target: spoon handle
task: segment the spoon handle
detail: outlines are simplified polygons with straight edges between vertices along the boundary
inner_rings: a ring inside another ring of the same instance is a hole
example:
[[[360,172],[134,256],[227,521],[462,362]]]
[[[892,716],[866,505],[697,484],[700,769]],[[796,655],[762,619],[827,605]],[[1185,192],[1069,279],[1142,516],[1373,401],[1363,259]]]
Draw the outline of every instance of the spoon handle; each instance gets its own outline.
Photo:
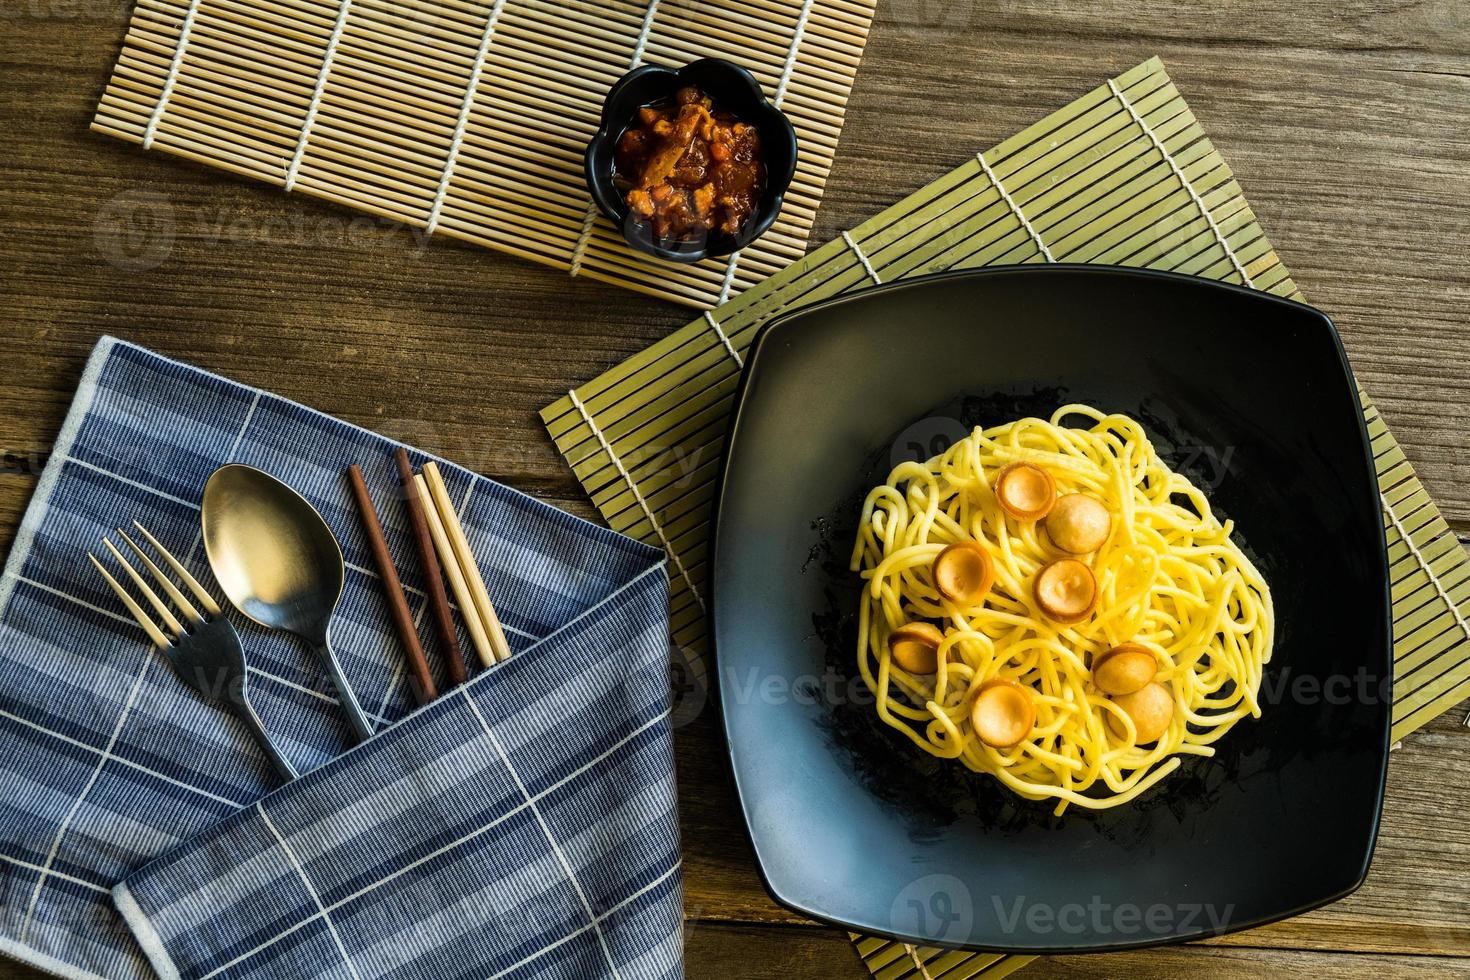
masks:
[[[288,782],[296,778],[299,774],[292,763],[275,746],[258,715],[247,697],[242,696],[235,701],[240,716],[267,754],[279,774]]]
[[[314,647],[316,654],[327,667],[340,702],[347,715],[354,737],[354,742],[361,742],[371,737],[374,733],[330,646],[329,638]]]

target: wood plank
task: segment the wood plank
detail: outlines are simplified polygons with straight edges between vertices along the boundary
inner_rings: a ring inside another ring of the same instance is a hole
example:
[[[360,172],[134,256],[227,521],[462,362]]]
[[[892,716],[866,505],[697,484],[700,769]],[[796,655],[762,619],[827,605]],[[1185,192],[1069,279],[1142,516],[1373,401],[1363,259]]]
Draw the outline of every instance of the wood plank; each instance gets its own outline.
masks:
[[[1382,977],[1447,978],[1465,977],[1470,961],[1446,956],[1399,956],[1250,948],[1221,948],[1191,944],[1177,947],[1120,953],[1038,958],[1014,975],[1029,980],[1079,980],[1127,977],[1137,980],[1172,980],[1183,975],[1202,980],[1238,980],[1268,976],[1308,976],[1318,980],[1377,980]],[[725,980],[783,977],[842,980],[867,976],[841,935],[830,930],[741,926],[696,922],[690,924],[687,934],[688,975],[695,978],[717,976]],[[896,974],[904,980],[921,980],[917,971]],[[935,980],[945,980],[947,974],[935,974]]]
[[[1271,976],[1302,976],[1320,980],[1367,980],[1386,977],[1461,978],[1470,967],[1465,960],[1431,956],[1417,957],[1343,954],[1245,949],[1214,949],[1195,945],[1175,948],[1115,954],[1047,958],[1032,962],[1021,974],[1029,980],[1079,980],[1125,976],[1137,980],[1162,980],[1185,976],[1201,980],[1240,980]]]
[[[1138,980],[1166,980],[1185,975],[1202,980],[1253,980],[1263,975],[1307,975],[1319,980],[1376,980],[1386,976],[1430,979],[1463,977],[1470,966],[1464,959],[1436,956],[1416,957],[1251,949],[1218,949],[1191,945],[1166,949],[1099,955],[1051,957],[1035,960],[1019,974],[1030,980],[1109,980],[1123,975]],[[687,975],[694,978],[719,977],[723,980],[768,980],[773,977],[813,980],[858,980],[867,976],[846,937],[833,929],[737,926],[720,923],[691,922],[686,930]],[[50,975],[10,961],[0,960],[0,980],[44,980]],[[918,980],[916,973],[904,980]]]

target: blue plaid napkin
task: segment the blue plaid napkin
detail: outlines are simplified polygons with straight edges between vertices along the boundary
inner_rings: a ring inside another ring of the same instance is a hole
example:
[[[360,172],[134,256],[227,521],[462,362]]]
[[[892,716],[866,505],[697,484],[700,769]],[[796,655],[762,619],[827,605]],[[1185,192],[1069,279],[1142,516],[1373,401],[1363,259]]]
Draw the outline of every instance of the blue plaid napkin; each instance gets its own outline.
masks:
[[[667,685],[667,586],[661,553],[453,466],[440,464],[516,655],[414,712],[408,677],[342,470],[349,461],[362,463],[394,555],[413,555],[387,439],[108,337],[98,343],[0,581],[0,950],[66,977],[168,977],[661,978],[682,976],[682,902]],[[209,473],[230,460],[273,472],[310,499],[338,535],[350,569],[332,635],[350,684],[382,731],[347,752],[343,717],[302,645],[239,619],[254,700],[274,739],[305,775],[282,789],[242,724],[221,708],[203,704],[179,682],[83,557],[113,528],[139,518],[219,596],[200,549],[197,503]],[[403,562],[415,618],[424,616],[423,584],[413,562]],[[441,681],[440,653],[425,628],[427,651]]]

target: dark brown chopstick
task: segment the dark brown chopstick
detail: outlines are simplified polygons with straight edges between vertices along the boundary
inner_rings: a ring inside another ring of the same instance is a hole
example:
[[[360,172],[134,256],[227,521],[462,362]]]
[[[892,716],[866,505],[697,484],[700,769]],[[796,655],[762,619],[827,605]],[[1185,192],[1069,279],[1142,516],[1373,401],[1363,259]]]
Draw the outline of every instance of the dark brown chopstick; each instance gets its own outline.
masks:
[[[446,659],[451,680],[456,685],[463,683],[469,678],[458,640],[458,635],[450,611],[442,573],[427,523],[423,502],[420,498],[409,458],[405,449],[399,446],[395,455],[411,527],[423,571],[431,611],[446,652]]]
[[[425,704],[437,697],[437,689],[420,643],[407,603],[403,588],[387,546],[375,507],[359,466],[354,464],[349,467],[348,474],[374,561],[381,578],[395,628],[404,647],[415,681],[414,688],[419,704]]]

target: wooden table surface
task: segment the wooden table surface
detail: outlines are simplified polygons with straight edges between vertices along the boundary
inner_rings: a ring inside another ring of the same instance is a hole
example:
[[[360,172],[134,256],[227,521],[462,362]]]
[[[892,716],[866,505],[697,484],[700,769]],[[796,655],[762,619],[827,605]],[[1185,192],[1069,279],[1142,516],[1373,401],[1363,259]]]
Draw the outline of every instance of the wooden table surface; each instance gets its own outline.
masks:
[[[0,446],[9,456],[0,483],[0,550],[7,549],[35,481],[34,464],[55,436],[90,346],[110,332],[437,452],[584,516],[596,517],[536,419],[537,409],[687,321],[688,311],[449,241],[422,242],[410,231],[92,135],[86,127],[125,28],[127,0],[3,0],[8,29],[0,39],[0,128],[7,140],[0,197]],[[1100,0],[1080,5],[1021,0],[882,0],[814,240],[823,241],[1149,55],[1159,54],[1228,161],[1306,296],[1336,318],[1357,371],[1462,541],[1470,530],[1470,270],[1470,7],[1461,0],[1340,0],[1266,4]],[[1330,908],[1274,926],[1168,950],[1041,961],[1021,977],[1235,977],[1287,974],[1321,977],[1470,976],[1470,731],[1459,726],[1464,705],[1407,739],[1392,759],[1382,831],[1373,870],[1361,891]],[[778,909],[762,890],[739,816],[714,710],[706,709],[677,735],[692,976],[858,978],[866,975],[843,935]],[[39,976],[25,967],[0,962],[0,979]]]

